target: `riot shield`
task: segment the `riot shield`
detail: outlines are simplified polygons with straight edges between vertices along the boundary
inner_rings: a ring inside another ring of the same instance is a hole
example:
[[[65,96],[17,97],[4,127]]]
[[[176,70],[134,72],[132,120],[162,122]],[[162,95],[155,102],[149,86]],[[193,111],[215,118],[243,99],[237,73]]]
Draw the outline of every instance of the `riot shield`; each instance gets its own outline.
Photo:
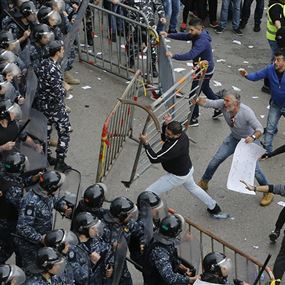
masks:
[[[25,120],[29,118],[31,109],[32,108],[32,104],[36,93],[38,81],[37,77],[32,67],[29,67],[26,77],[26,91],[24,104],[22,105],[21,106],[22,111],[23,115],[23,120]]]
[[[180,235],[176,246],[178,254],[178,257],[181,261],[184,266],[190,268],[190,270],[192,265],[196,270],[196,272],[199,272],[201,254],[201,250],[199,241],[187,230],[184,230]]]
[[[33,147],[24,142],[20,142],[20,152],[28,157],[29,163],[29,170],[32,171],[38,169],[45,169],[47,166],[47,155],[46,151],[47,147],[47,118],[40,112],[34,109],[31,109],[30,114],[30,122],[25,130],[28,135],[33,139],[34,143],[42,145],[42,151],[37,150]]]
[[[143,224],[144,232],[144,238],[146,245],[149,244],[149,243],[153,236],[153,230],[154,226],[153,223],[152,210],[149,204],[144,201],[141,201],[141,205],[139,205],[140,213],[139,211],[140,218]]]

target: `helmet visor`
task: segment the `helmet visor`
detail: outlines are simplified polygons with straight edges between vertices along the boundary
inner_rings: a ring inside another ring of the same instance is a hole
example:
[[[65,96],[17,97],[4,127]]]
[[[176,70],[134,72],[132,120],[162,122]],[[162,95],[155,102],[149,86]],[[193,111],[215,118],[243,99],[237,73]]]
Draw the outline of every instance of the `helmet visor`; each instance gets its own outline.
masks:
[[[4,50],[0,55],[0,60],[5,62],[8,63],[12,63],[16,62],[17,57],[16,56],[13,52],[8,50]]]
[[[232,267],[232,263],[230,258],[226,258],[224,259],[220,262],[217,264],[220,266],[222,275],[225,277],[226,277],[230,274]]]
[[[2,83],[0,79],[0,96],[2,95],[9,94],[7,93],[11,94],[13,89],[13,85],[8,81],[3,81]]]
[[[49,44],[50,42],[54,41],[55,37],[53,32],[49,31],[51,32],[44,32],[40,33],[41,37],[41,40],[45,42],[45,44]]]
[[[102,220],[98,220],[93,223],[95,224],[92,224],[89,228],[89,234],[90,238],[101,237],[103,234],[103,225],[101,221]]]
[[[56,11],[54,10],[52,11],[47,15],[50,27],[51,26],[56,26],[61,24],[61,17],[59,13]]]
[[[70,245],[77,245],[78,243],[78,239],[76,235],[71,231],[65,231],[62,242],[65,243],[69,244]]]
[[[11,269],[11,272],[8,281],[11,282],[15,282],[11,284],[15,284],[20,285],[23,284],[25,282],[26,278],[24,271],[22,269],[15,265],[10,265]]]
[[[126,223],[130,221],[130,220],[135,221],[138,219],[138,210],[137,206],[133,206],[135,207],[129,212],[127,217],[125,218],[124,223]]]
[[[66,264],[66,262],[64,258],[60,258],[60,260],[54,263],[53,268],[49,271],[54,275],[59,275],[63,274]]]
[[[19,67],[14,63],[7,63],[4,67],[2,71],[2,74],[5,76],[11,75],[13,78],[19,76],[21,72]]]
[[[53,0],[52,4],[53,4],[54,9],[59,12],[61,12],[65,10],[65,2],[62,0]]]
[[[22,119],[22,111],[20,107],[17,103],[15,103],[11,105],[7,108],[7,110],[10,114],[12,120],[14,120],[18,121]]]
[[[167,216],[167,210],[162,200],[161,200],[158,206],[151,208],[151,210],[152,216],[154,220],[160,220]]]

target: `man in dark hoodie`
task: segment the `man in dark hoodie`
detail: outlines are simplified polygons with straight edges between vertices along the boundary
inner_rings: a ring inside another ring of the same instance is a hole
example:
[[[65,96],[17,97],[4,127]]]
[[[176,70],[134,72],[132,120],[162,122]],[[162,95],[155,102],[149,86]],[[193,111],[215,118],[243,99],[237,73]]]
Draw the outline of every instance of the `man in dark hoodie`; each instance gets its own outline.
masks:
[[[167,52],[167,56],[180,61],[185,61],[192,60],[195,67],[199,61],[203,60],[207,60],[209,65],[204,81],[203,81],[201,90],[209,99],[214,100],[219,99],[213,91],[210,86],[210,81],[213,75],[214,71],[214,63],[211,42],[212,40],[208,32],[203,29],[202,21],[198,17],[190,20],[189,26],[190,25],[188,33],[182,33],[168,34],[164,32],[159,33],[163,36],[166,36],[173,39],[187,41],[192,41],[192,46],[191,50],[185,53],[181,54],[172,54],[171,52]],[[192,118],[190,122],[190,126],[198,126],[199,107],[196,105],[193,112]],[[212,118],[216,119],[220,116],[222,116],[222,112],[219,110],[215,110]],[[196,88],[198,84],[198,80],[194,80],[192,84],[192,89]]]

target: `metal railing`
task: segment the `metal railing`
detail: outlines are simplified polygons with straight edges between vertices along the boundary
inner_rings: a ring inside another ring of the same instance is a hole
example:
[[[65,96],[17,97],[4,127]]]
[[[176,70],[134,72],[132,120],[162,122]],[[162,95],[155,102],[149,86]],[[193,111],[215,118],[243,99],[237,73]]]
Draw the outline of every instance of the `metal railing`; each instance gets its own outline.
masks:
[[[152,61],[153,60],[151,50],[156,47],[156,43],[158,39],[156,31],[149,25],[145,15],[140,11],[127,5],[119,3],[115,5],[110,2],[108,9],[95,5],[89,4],[86,15],[83,19],[83,28],[84,32],[81,36],[79,47],[79,60],[95,66],[123,78],[128,79],[139,69],[145,82],[149,84],[153,84],[152,69],[153,66]]]
[[[118,101],[106,119],[103,125],[101,139],[101,143],[97,173],[96,182],[102,181],[107,174],[111,168],[114,162],[117,158],[122,149],[127,137],[133,138],[132,137],[134,107],[132,106],[123,104],[119,101]],[[120,100],[126,99],[136,101],[140,90],[142,85],[142,80],[140,76],[141,72],[138,70],[121,97]]]

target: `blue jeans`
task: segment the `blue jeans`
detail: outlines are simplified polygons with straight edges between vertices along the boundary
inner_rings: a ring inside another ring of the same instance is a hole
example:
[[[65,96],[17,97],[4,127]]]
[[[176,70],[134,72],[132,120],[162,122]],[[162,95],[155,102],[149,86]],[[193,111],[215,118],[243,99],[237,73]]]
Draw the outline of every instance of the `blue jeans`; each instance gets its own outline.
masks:
[[[281,116],[284,116],[285,118],[285,106],[280,106],[276,105],[272,100],[270,106],[267,121],[266,131],[264,135],[264,146],[265,148],[268,153],[272,152],[273,149],[272,144],[273,137],[276,131],[279,120]]]
[[[268,40],[268,42],[272,52],[271,61],[272,63],[274,59],[274,54],[275,52],[278,48],[277,42],[276,41]]]
[[[178,17],[180,8],[180,0],[164,0],[163,3],[166,18],[170,17],[169,30],[172,31],[176,30],[177,25],[178,21]],[[159,21],[157,25],[157,32],[163,31],[165,27],[166,26]]]
[[[226,26],[228,18],[229,8],[231,2],[232,4],[233,10],[233,14],[232,25],[233,29],[238,29],[240,22],[240,8],[241,0],[223,0],[222,3],[222,5],[220,17],[220,27],[224,29]]]
[[[203,180],[207,181],[211,180],[215,172],[219,166],[223,161],[234,153],[236,147],[240,140],[234,138],[231,133],[230,135],[226,137],[222,144],[209,163],[205,172],[202,178]],[[267,179],[265,175],[262,171],[260,167],[258,162],[257,161],[255,173],[255,177],[259,184],[262,185],[267,185],[269,184]],[[258,141],[255,143],[259,143]]]
[[[263,14],[264,6],[264,0],[256,0],[256,6],[255,10],[254,17],[255,24],[260,25]],[[242,12],[241,21],[246,24],[247,23],[250,16],[251,11],[251,7],[253,0],[244,0],[244,2],[242,8]]]

